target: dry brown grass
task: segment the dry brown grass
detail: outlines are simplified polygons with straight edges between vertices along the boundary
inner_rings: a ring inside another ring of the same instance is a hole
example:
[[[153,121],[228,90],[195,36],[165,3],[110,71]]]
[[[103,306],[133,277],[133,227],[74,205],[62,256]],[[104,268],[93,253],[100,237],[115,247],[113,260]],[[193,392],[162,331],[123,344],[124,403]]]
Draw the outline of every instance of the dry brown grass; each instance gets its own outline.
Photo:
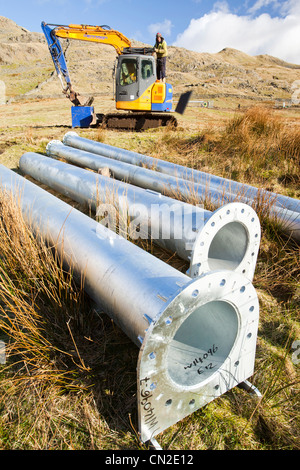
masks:
[[[79,317],[83,304],[83,295],[81,290],[75,287],[71,272],[66,272],[52,248],[41,241],[39,244],[25,224],[19,206],[13,198],[2,193],[0,198],[1,202],[0,211],[0,249],[1,255],[0,274],[1,278],[0,289],[0,328],[10,339],[7,349],[8,357],[16,364],[26,369],[28,381],[40,381],[45,384],[52,383],[72,384],[72,368],[69,372],[63,367],[59,367],[66,361],[75,366],[85,368],[80,359],[70,352],[70,346],[73,341],[71,333],[74,323],[79,322]],[[72,349],[76,348],[74,343]]]
[[[282,118],[269,108],[260,106],[256,106],[248,109],[245,113],[238,115],[231,120],[226,127],[223,136],[227,143],[229,149],[237,148],[244,151],[248,155],[257,157],[262,154],[266,155],[270,153],[274,154],[277,152],[283,153],[284,156],[289,156],[299,161],[300,152],[299,131],[298,127],[287,126]],[[226,150],[226,143],[224,147]]]
[[[177,134],[167,129],[159,136],[159,143],[148,150],[150,154],[182,165],[186,165],[209,173],[267,189],[273,189],[284,194],[290,192],[292,197],[299,197],[300,179],[300,141],[299,126],[286,120],[269,107],[255,106],[243,112],[235,113],[223,126],[203,129],[199,132],[187,136],[185,132]]]
[[[237,116],[232,119],[225,128],[216,144],[215,149],[222,155],[229,156],[234,162],[236,177],[246,182],[253,182],[253,177],[259,178],[260,183],[267,184],[274,184],[276,179],[279,181],[284,179],[285,175],[290,175],[290,180],[294,180],[294,183],[299,185],[300,177],[299,169],[300,155],[300,150],[299,129],[295,126],[289,125],[270,108],[256,106]]]

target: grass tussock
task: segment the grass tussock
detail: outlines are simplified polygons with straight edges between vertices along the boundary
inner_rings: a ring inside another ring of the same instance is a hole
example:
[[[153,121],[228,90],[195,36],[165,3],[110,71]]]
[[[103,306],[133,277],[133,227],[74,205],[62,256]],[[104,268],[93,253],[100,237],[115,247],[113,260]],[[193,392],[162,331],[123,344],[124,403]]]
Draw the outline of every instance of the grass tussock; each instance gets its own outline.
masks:
[[[294,197],[299,197],[300,174],[299,170],[300,160],[300,136],[298,127],[287,123],[272,110],[262,107],[254,107],[241,114],[237,115],[230,120],[218,139],[212,145],[212,150],[227,162],[224,168],[226,178],[250,184]]]
[[[296,123],[286,121],[271,108],[260,106],[255,106],[230,118],[222,126],[203,129],[197,133],[187,137],[184,131],[175,134],[169,129],[165,129],[159,137],[159,143],[152,147],[147,141],[141,142],[142,148],[141,153],[146,153],[212,174],[277,192],[294,197],[299,197],[300,177],[300,131]]]
[[[256,171],[263,171],[266,176],[273,169],[290,173],[295,171],[300,162],[300,139],[299,128],[286,125],[283,120],[268,108],[260,107],[252,107],[243,114],[238,115],[230,121],[223,132],[222,139],[223,152],[227,153],[231,152],[233,157],[239,156],[240,159],[244,158],[247,161],[254,167]]]

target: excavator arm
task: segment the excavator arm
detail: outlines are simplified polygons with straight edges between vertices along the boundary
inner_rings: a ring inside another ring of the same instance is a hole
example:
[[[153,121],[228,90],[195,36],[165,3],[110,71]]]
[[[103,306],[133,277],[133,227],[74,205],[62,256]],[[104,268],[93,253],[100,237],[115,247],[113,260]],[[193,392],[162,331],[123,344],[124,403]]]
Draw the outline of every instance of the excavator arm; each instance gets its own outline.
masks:
[[[50,53],[59,79],[63,90],[66,95],[75,106],[89,106],[92,102],[94,98],[89,98],[83,102],[80,94],[74,91],[68,69],[64,53],[59,38],[74,39],[111,45],[115,48],[116,52],[120,55],[124,49],[131,49],[131,42],[124,35],[117,31],[111,29],[107,26],[68,25],[70,26],[48,24],[42,22],[41,26],[47,41]]]
[[[79,25],[71,25],[67,26],[59,25],[51,25],[56,27],[52,30],[52,34],[57,38],[73,39],[78,40],[106,44],[110,45],[114,47],[118,55],[122,54],[125,48],[131,48],[131,44],[130,40],[121,33],[105,25],[101,26]]]

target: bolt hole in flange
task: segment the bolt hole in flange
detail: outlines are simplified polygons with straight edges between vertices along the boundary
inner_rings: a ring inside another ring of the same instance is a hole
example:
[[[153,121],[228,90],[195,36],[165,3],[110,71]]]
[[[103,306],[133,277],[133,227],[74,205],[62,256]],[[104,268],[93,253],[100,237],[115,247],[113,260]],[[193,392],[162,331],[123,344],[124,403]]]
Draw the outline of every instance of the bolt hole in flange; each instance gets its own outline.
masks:
[[[169,376],[176,384],[186,387],[198,385],[212,376],[222,365],[226,360],[230,353],[233,347],[237,337],[239,325],[239,321],[237,313],[234,307],[226,301],[217,300],[211,301],[197,308],[181,325],[169,345],[167,357],[167,368]]]

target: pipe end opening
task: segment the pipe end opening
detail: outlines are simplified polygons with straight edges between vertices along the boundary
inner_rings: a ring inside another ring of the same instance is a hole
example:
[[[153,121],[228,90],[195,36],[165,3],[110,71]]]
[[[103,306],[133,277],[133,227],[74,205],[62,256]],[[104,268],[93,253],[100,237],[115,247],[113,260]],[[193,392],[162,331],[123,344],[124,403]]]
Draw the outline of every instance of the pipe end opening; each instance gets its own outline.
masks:
[[[188,387],[199,385],[208,379],[221,368],[228,357],[235,343],[238,334],[239,322],[238,316],[236,310],[230,303],[221,300],[211,301],[199,307],[181,324],[169,345],[167,357],[167,370],[170,377],[178,386]]]
[[[246,254],[249,244],[249,237],[248,232],[245,226],[238,222],[230,222],[222,227],[213,238],[210,244],[208,252],[208,266],[210,271],[226,269],[230,270],[236,270],[243,260]]]
[[[214,212],[213,216],[206,222],[204,229],[200,232],[195,244],[191,259],[191,277],[197,277],[204,273],[209,271],[226,270],[239,272],[247,277],[252,278],[254,273],[258,252],[260,239],[260,225],[259,220],[255,212],[251,207],[241,203],[233,203],[225,206]]]

